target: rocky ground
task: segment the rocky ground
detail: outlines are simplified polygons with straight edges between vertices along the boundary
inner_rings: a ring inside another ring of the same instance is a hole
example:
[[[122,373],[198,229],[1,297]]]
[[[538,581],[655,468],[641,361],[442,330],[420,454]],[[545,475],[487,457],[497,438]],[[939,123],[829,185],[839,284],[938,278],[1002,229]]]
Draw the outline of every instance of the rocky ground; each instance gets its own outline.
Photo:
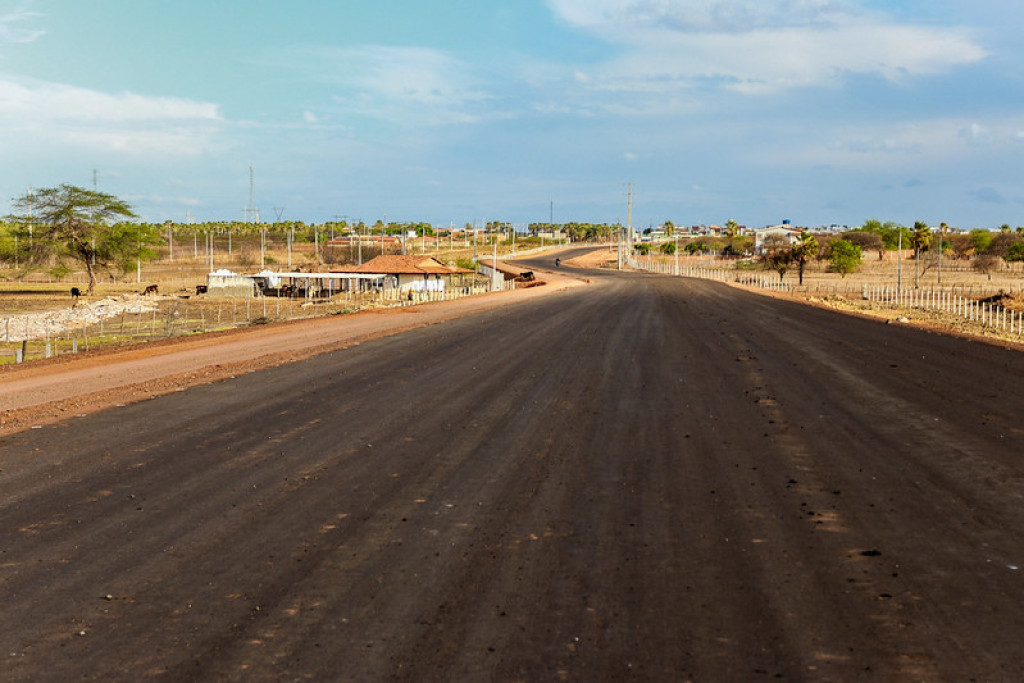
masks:
[[[98,323],[102,320],[111,319],[126,314],[150,313],[158,309],[162,300],[170,300],[175,298],[168,296],[145,296],[137,294],[123,294],[94,301],[80,300],[75,304],[59,309],[0,316],[0,342],[17,342],[25,340],[38,340],[58,336],[66,336],[69,331],[78,330]]]

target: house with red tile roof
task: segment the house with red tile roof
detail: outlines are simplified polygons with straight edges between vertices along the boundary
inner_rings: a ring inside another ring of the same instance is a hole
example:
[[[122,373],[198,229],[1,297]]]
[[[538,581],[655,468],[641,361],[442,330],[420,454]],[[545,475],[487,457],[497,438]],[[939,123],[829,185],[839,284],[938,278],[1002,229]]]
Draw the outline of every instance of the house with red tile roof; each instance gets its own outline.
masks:
[[[451,267],[430,256],[418,255],[380,255],[359,266],[331,270],[334,272],[365,273],[380,274],[391,279],[387,286],[409,291],[444,291],[446,283],[451,283],[456,276],[463,277],[476,271],[462,268]]]

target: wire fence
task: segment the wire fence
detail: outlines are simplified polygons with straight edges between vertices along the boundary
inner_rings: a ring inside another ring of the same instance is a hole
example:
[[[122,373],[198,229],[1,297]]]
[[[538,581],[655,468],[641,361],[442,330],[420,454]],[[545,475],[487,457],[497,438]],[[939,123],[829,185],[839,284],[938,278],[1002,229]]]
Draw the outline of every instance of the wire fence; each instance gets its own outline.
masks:
[[[626,264],[635,269],[662,274],[737,283],[766,290],[786,292],[802,291],[820,294],[836,293],[857,294],[867,301],[886,305],[896,309],[935,311],[955,316],[976,324],[1017,336],[1024,336],[1024,313],[1007,308],[999,303],[1003,298],[1003,292],[992,292],[990,288],[982,288],[977,296],[964,295],[962,285],[945,288],[920,288],[838,283],[816,283],[799,286],[772,275],[721,268],[681,265],[677,262],[668,262],[649,256],[629,255]]]
[[[210,298],[205,297],[173,298],[131,297],[113,313],[87,304],[44,314],[25,314],[0,318],[0,364],[41,359],[93,349],[134,344],[281,321],[354,313],[360,310],[405,307],[431,302],[451,301],[488,292],[515,289],[515,281],[498,281],[485,285],[449,287],[442,291],[358,290],[343,292],[328,299],[299,299],[288,297]]]

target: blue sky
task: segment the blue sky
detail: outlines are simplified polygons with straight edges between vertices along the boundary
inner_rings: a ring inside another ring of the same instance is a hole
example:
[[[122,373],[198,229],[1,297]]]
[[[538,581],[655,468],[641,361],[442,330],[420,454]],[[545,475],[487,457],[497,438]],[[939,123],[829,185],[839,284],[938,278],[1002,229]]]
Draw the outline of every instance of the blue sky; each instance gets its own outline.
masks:
[[[755,227],[788,218],[798,225],[859,224],[866,218],[975,227],[1024,224],[1024,15],[1020,0],[601,0],[290,0],[0,0],[0,192],[6,201],[28,190],[66,182],[91,187],[95,168],[100,189],[130,200],[146,221],[241,219],[249,198],[249,165],[255,168],[256,203],[263,217],[323,222],[337,215],[364,220],[426,220],[438,225],[498,219],[520,224],[547,220],[551,201],[556,221],[626,221],[627,185],[634,186],[634,223],[721,223],[730,218]]]

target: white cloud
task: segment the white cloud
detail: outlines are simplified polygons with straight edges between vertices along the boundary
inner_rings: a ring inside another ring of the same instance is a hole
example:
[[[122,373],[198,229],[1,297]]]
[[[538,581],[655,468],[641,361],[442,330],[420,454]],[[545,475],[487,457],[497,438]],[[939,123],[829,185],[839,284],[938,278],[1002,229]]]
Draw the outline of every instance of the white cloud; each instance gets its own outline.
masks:
[[[661,25],[676,30],[692,32],[703,31],[745,31],[757,28],[828,23],[859,14],[855,6],[835,0],[761,0],[754,2],[739,0],[548,0],[553,9],[566,20],[576,25],[603,32],[609,31],[615,26],[631,25],[652,26]]]
[[[0,43],[29,43],[34,41],[46,33],[42,30],[18,28],[13,25],[34,18],[36,14],[22,11],[9,13],[4,15],[0,15]]]
[[[983,59],[987,54],[963,29],[908,25],[860,10],[855,4],[824,0],[762,0],[757,3],[728,0],[548,0],[553,10],[568,22],[621,47],[621,55],[575,75],[576,84],[596,90],[641,93],[684,93],[691,88],[713,86],[749,94],[775,92],[791,88],[835,84],[844,74],[874,74],[894,81],[909,76],[933,75]]]
[[[1020,118],[988,119],[982,122],[957,118],[937,118],[893,123],[851,126],[820,126],[814,130],[803,128],[777,131],[776,144],[764,146],[749,156],[750,160],[773,166],[813,167],[818,166],[880,170],[946,167],[974,159],[999,156],[1014,142],[1019,142]]]
[[[151,97],[130,93],[113,95],[83,88],[54,83],[0,79],[0,113],[5,125],[0,136],[9,138],[12,143],[33,140],[37,144],[70,145],[141,154],[156,153],[175,155],[191,155],[207,151],[212,148],[223,121],[215,104],[168,97]]]
[[[352,113],[382,119],[401,124],[421,124],[474,123],[485,115],[485,106],[492,98],[482,86],[483,79],[474,67],[438,50],[412,47],[362,46],[348,49],[319,49],[311,52],[321,63],[301,66],[321,70],[329,80],[344,87],[344,92],[335,97],[335,101],[344,106]]]

